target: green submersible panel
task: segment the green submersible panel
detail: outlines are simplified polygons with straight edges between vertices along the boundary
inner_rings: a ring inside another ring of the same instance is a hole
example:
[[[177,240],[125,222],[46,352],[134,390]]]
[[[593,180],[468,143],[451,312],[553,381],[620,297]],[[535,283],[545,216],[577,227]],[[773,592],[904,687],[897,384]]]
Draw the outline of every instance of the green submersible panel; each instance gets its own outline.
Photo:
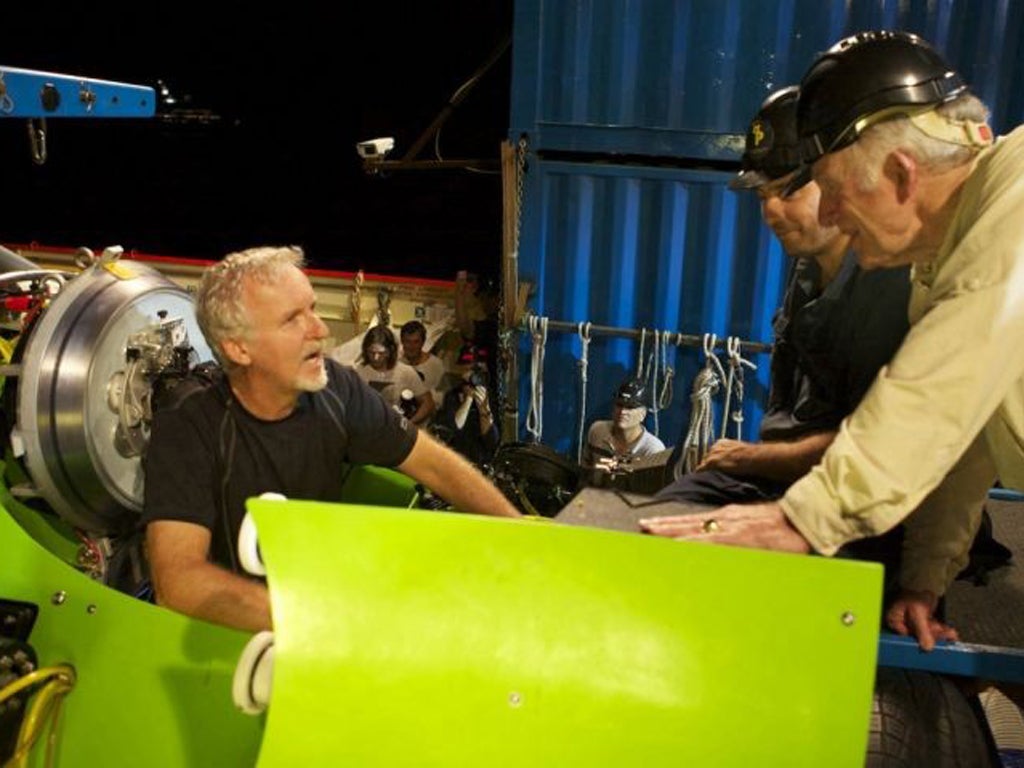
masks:
[[[276,635],[273,687],[259,764],[263,768],[302,766],[513,766],[517,768],[544,766],[862,766],[867,739],[879,620],[882,569],[869,564],[684,543],[633,534],[455,514],[312,503],[250,501],[271,586]]]
[[[39,615],[29,638],[42,666],[70,663],[76,670],[77,682],[65,701],[58,730],[56,765],[60,768],[171,768],[251,766],[257,761],[263,721],[238,712],[231,701],[231,684],[234,667],[249,636],[182,617],[117,592],[74,570],[35,541],[0,507],[0,598],[38,604]],[[44,743],[36,744],[31,765],[43,765]]]

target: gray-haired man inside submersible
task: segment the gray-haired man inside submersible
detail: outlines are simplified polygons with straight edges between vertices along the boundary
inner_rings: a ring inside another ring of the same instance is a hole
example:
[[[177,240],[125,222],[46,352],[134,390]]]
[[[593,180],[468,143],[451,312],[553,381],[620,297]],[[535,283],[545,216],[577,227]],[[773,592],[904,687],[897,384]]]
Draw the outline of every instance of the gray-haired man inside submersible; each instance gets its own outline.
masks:
[[[462,511],[510,517],[521,516],[499,491],[462,457],[429,437],[385,404],[352,370],[324,357],[328,330],[316,311],[316,294],[302,269],[302,252],[297,248],[259,248],[230,255],[204,272],[196,297],[197,319],[225,374],[211,386],[197,391],[172,408],[157,412],[145,461],[146,487],[143,519],[147,524],[147,551],[158,603],[188,615],[246,630],[268,629],[272,624],[266,584],[239,574],[234,550],[247,499],[270,491],[294,498],[329,501],[339,500],[345,463],[370,463],[395,468],[419,481]]]
[[[932,616],[937,597],[971,543],[988,490],[997,476],[1005,487],[1024,488],[1024,311],[1024,133],[1022,127],[993,143],[985,107],[935,51],[917,36],[895,32],[867,32],[843,40],[818,58],[801,81],[797,115],[803,156],[821,190],[819,220],[850,235],[861,266],[875,269],[913,264],[909,333],[889,365],[883,369],[858,408],[845,422],[820,463],[776,502],[725,507],[712,513],[643,523],[648,531],[669,536],[795,552],[835,553],[844,543],[893,528],[927,498],[928,506],[907,520],[905,545],[929,554],[932,565],[915,576],[919,586],[886,611],[889,625],[916,635],[924,648],[956,634]]]

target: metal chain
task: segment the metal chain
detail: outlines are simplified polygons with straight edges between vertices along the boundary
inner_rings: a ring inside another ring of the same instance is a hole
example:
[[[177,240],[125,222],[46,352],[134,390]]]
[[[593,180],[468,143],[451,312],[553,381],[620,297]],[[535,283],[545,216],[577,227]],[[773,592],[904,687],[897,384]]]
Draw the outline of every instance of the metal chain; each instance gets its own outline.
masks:
[[[522,204],[526,164],[527,152],[527,142],[525,136],[521,136],[516,148],[517,156],[516,201],[516,214],[514,227],[513,248],[514,252],[518,255],[520,240],[522,217]]]
[[[361,321],[361,291],[365,279],[363,271],[359,270],[356,275],[353,282],[353,290],[351,298],[351,319],[357,333],[360,327]]]
[[[378,320],[380,325],[386,328],[390,328],[391,324],[391,314],[390,310],[391,296],[391,290],[384,288],[378,290],[377,298],[378,308]]]
[[[522,221],[522,205],[527,153],[527,144],[525,136],[522,136],[516,146],[515,217],[513,228],[512,259],[517,265]],[[497,364],[497,400],[500,414],[505,412],[508,395],[507,389],[506,374],[512,356],[513,340],[518,333],[515,327],[501,328],[499,335],[499,350]],[[504,300],[506,291],[502,290],[498,318],[506,318]],[[518,293],[518,286],[513,287]]]

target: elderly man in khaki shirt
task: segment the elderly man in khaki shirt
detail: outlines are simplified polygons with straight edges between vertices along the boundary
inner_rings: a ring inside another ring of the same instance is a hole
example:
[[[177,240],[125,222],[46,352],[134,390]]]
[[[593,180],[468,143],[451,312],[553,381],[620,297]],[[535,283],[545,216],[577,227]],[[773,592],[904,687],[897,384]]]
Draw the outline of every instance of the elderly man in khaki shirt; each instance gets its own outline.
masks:
[[[903,595],[886,613],[888,625],[900,633],[914,633],[925,650],[956,633],[933,617],[936,601],[964,564],[987,493],[997,476],[1006,487],[1024,488],[1024,316],[1024,138],[1024,127],[993,143],[985,109],[935,51],[916,36],[897,32],[868,32],[845,39],[821,56],[802,79],[798,113],[803,156],[822,192],[818,218],[852,235],[852,247],[864,269],[913,264],[909,334],[888,367],[883,368],[858,409],[846,420],[821,462],[777,503],[726,507],[709,514],[644,521],[646,530],[663,535],[787,551],[833,555],[842,543],[886,531],[905,519]]]

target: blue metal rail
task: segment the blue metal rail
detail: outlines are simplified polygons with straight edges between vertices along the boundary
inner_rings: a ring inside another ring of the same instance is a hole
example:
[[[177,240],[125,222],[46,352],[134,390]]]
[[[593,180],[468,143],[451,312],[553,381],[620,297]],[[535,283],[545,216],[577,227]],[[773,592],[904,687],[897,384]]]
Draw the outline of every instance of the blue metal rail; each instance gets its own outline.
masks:
[[[144,86],[62,74],[0,66],[0,117],[35,118],[149,118],[155,114],[156,96],[154,89]]]
[[[1024,649],[959,642],[941,642],[930,652],[922,651],[914,638],[883,632],[879,638],[878,666],[908,668],[1000,682],[1024,683]]]

